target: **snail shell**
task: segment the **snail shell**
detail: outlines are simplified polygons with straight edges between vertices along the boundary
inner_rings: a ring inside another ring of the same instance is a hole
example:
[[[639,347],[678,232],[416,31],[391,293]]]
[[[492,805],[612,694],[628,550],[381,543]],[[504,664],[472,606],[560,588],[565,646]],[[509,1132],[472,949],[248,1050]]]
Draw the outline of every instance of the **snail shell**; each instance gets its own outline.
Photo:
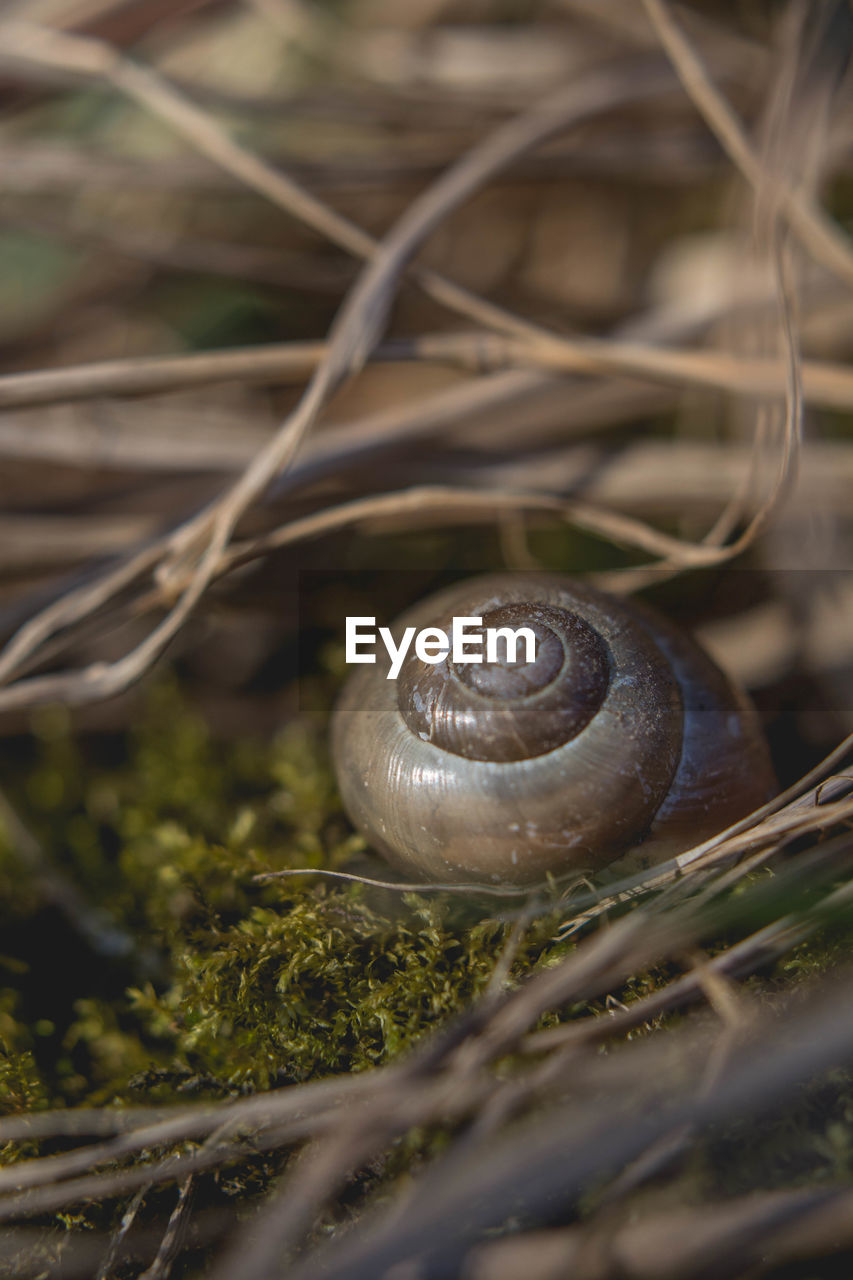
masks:
[[[649,862],[668,857],[720,830],[765,801],[774,790],[773,772],[757,719],[746,697],[695,644],[655,612],[635,602],[610,597],[565,576],[534,574],[490,576],[468,580],[421,602],[391,626],[397,644],[405,627],[438,627],[450,634],[453,616],[482,617],[484,627],[529,626],[537,637],[535,661],[507,663],[505,649],[494,663],[458,664],[449,655],[434,665],[419,660],[411,647],[396,680],[386,678],[391,663],[380,643],[375,665],[359,667],[346,683],[333,717],[332,751],[343,803],[355,824],[388,860],[412,876],[449,881],[536,883],[547,877],[598,869],[640,845]]]

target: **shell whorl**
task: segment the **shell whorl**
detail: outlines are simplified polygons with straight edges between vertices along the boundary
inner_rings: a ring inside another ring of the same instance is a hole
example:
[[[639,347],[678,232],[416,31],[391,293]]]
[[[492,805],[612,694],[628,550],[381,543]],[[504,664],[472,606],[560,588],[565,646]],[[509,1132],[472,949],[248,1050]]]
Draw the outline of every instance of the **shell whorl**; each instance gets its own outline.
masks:
[[[397,680],[398,709],[409,727],[420,739],[468,760],[504,762],[516,761],[544,754],[576,737],[596,714],[609,689],[612,664],[608,645],[592,627],[576,614],[548,604],[529,602],[504,605],[485,612],[481,628],[471,628],[472,635],[492,629],[528,627],[535,635],[536,653],[534,662],[510,661],[505,644],[495,662],[456,663],[450,655],[434,666],[409,655]],[[445,617],[437,626],[446,631],[453,623]]]
[[[397,639],[408,626],[451,629],[453,616],[482,617],[484,627],[529,626],[537,637],[535,661],[508,665],[500,651],[496,662],[458,665],[450,655],[433,665],[408,653],[397,680],[387,680],[388,661],[361,668],[347,681],[333,719],[333,754],[344,806],[375,847],[408,873],[433,879],[534,883],[548,875],[596,869],[638,845],[656,859],[718,831],[767,797],[773,782],[762,738],[747,700],[694,644],[649,610],[555,575],[494,575],[464,582],[419,603],[391,628]]]

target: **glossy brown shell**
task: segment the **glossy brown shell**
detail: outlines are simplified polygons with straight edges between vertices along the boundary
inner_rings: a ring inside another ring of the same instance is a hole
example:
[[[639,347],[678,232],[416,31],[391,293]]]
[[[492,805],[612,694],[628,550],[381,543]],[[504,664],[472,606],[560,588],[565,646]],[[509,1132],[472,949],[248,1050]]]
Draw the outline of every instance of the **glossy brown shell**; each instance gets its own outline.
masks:
[[[752,705],[696,644],[651,610],[558,575],[493,575],[466,581],[421,602],[392,625],[398,639],[406,626],[450,629],[453,616],[483,616],[485,625],[531,625],[537,633],[537,665],[521,673],[502,667],[459,668],[449,658],[431,666],[409,654],[396,681],[386,679],[389,663],[381,644],[376,665],[357,667],[346,683],[333,717],[332,750],[341,794],[348,813],[376,849],[409,875],[433,880],[528,883],[599,868],[640,845],[651,861],[668,857],[720,830],[766,800],[775,786],[766,747]]]

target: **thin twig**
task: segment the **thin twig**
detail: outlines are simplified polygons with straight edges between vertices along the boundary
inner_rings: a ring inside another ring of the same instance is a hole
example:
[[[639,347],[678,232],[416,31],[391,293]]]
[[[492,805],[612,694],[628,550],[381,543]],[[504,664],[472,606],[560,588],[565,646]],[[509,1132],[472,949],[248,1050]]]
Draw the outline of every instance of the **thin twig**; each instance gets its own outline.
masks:
[[[766,169],[750,145],[739,121],[729,105],[714,85],[700,57],[673,18],[666,0],[642,0],[647,14],[688,95],[726,152],[757,194],[766,183]],[[791,227],[814,258],[849,284],[853,283],[853,250],[848,239],[833,221],[798,190],[779,180],[778,190],[773,193]]]

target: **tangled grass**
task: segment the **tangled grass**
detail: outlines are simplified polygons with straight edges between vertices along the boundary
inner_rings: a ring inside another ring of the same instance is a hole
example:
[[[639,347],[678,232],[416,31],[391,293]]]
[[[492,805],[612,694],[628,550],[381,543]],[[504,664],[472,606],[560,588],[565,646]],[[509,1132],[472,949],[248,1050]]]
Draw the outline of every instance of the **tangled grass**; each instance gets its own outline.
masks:
[[[0,21],[6,169],[0,260],[8,266],[0,451],[4,455],[0,683],[6,789],[0,880],[0,1274],[23,1276],[459,1277],[463,1280],[843,1275],[852,1254],[853,1015],[847,973],[851,923],[850,444],[849,11],[842,3],[770,6],[767,14],[567,0],[526,11],[354,4],[341,11],[271,0],[234,4],[95,1],[85,21],[60,1]],[[335,621],[378,596],[390,614],[438,577],[499,565],[580,570],[618,591],[654,588],[760,696],[784,791],[760,812],[661,867],[617,866],[594,883],[552,883],[531,894],[461,894],[391,883],[340,814],[323,744],[340,672]]]

